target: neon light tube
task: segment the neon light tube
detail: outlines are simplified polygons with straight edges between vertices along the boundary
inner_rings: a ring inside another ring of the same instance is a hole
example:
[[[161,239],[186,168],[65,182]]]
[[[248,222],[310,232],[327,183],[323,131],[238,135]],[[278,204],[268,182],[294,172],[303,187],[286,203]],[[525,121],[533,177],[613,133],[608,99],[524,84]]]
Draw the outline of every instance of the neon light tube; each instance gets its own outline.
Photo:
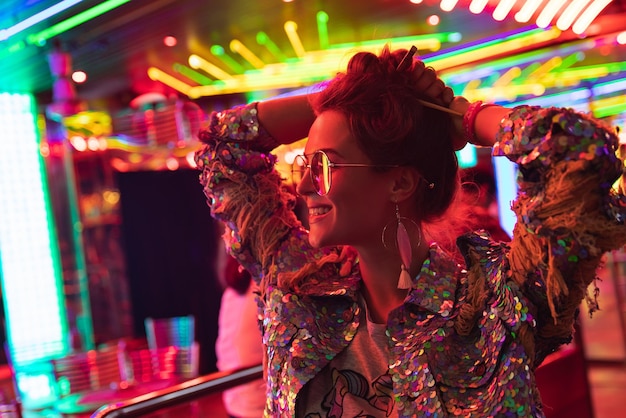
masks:
[[[21,32],[26,29],[39,23],[46,19],[51,17],[79,3],[84,0],[64,0],[56,4],[8,28],[0,30],[0,41],[3,41]]]
[[[200,69],[204,71],[214,77],[218,79],[225,80],[233,79],[233,76],[214,65],[198,55],[193,54],[189,56],[188,62],[191,68],[196,69]]]
[[[597,84],[592,87],[592,91],[594,96],[599,96],[613,93],[617,91],[626,90],[626,78],[620,79],[608,82],[602,83]]]
[[[572,28],[573,32],[579,35],[583,33],[588,27],[591,23],[606,6],[611,3],[612,0],[596,0],[590,5],[589,5],[576,21]]]
[[[573,0],[571,4],[562,12],[557,21],[556,25],[559,29],[564,31],[570,28],[576,18],[580,13],[588,4],[591,0]]]
[[[504,20],[511,10],[517,0],[501,0],[493,12],[492,16],[496,21],[500,21]]]
[[[594,100],[592,103],[592,108],[594,116],[600,118],[615,115],[626,112],[626,95],[619,95],[621,96],[610,97],[610,98]]]
[[[230,43],[230,49],[234,52],[238,53],[240,55],[254,67],[258,69],[265,67],[265,63],[259,58],[238,39],[233,39]]]
[[[325,12],[321,11],[316,14],[316,18],[318,30],[318,34],[320,45],[320,49],[327,49],[329,46],[328,25],[329,15]]]
[[[68,324],[64,301],[62,269],[43,160],[40,153],[35,104],[32,96],[0,93],[0,125],[5,128],[0,140],[0,196],[0,275],[6,320],[7,344],[17,389],[23,405],[33,407],[52,402],[54,398],[52,370],[49,362],[51,358],[64,356],[70,349]]]
[[[269,37],[265,32],[261,31],[257,33],[256,39],[258,44],[266,47],[269,52],[280,62],[287,61],[287,57],[282,51]],[[243,72],[242,70],[238,72]]]
[[[188,95],[192,88],[193,87],[183,82],[159,69],[155,67],[150,67],[148,70],[148,74],[149,78],[155,81],[158,81],[178,91],[183,94]]]
[[[43,44],[46,40],[88,21],[109,11],[129,2],[131,0],[108,0],[65,20],[46,29],[38,33],[28,36],[27,41],[29,44],[39,45]]]
[[[537,26],[541,28],[547,28],[556,15],[567,0],[549,0],[539,15],[536,21]]]
[[[520,10],[514,16],[516,21],[520,23],[525,23],[529,21],[539,7],[543,0],[526,0],[526,1]]]
[[[240,64],[227,54],[224,49],[221,45],[211,45],[210,50],[211,54],[218,59],[223,63],[235,73],[244,73],[244,68]]]
[[[458,2],[458,0],[441,0],[440,7],[442,11],[449,12],[453,10]]]
[[[482,13],[488,2],[488,0],[472,0],[469,7],[470,12],[474,14],[478,14]]]
[[[306,54],[305,50],[299,37],[297,33],[297,24],[292,21],[287,21],[284,25],[284,29],[291,44],[297,56],[301,58]]]
[[[173,70],[178,73],[199,84],[204,85],[213,84],[214,80],[182,64],[178,63],[173,63]]]

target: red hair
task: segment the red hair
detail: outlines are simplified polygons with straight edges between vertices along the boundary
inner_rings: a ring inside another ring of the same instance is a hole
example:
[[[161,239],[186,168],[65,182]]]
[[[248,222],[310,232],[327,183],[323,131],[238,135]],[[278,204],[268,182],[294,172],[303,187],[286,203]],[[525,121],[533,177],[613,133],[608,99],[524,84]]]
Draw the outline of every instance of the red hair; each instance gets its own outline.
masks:
[[[398,65],[407,52],[403,49],[392,51],[386,46],[379,55],[367,52],[359,52],[350,59],[346,72],[337,74],[312,101],[313,110],[318,114],[330,110],[341,112],[347,119],[352,134],[356,139],[360,148],[374,164],[412,166],[425,178],[414,198],[418,219],[422,222],[431,224],[441,219],[448,211],[455,199],[460,184],[458,163],[453,146],[451,117],[447,113],[424,106],[418,100],[432,100],[417,88],[417,78],[413,71],[413,64],[404,70],[397,70]],[[433,190],[428,187],[429,183],[434,183]]]

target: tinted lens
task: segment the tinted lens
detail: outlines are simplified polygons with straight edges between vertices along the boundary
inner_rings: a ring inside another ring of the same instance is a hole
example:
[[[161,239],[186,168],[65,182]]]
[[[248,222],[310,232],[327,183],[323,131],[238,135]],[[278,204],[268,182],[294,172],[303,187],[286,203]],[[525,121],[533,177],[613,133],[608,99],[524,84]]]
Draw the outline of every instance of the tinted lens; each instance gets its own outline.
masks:
[[[292,181],[294,185],[299,184],[302,180],[306,169],[307,163],[305,157],[301,155],[297,155],[292,166]]]
[[[321,151],[316,151],[311,158],[311,173],[312,181],[319,195],[325,195],[329,192],[331,184],[331,169],[330,162],[326,154]]]

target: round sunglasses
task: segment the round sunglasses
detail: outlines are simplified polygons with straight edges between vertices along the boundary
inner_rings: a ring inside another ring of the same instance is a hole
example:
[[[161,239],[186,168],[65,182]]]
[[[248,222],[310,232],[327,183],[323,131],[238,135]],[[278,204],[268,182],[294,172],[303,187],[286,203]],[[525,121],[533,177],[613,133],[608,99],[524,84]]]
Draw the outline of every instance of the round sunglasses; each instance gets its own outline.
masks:
[[[329,193],[332,182],[332,168],[349,167],[391,168],[398,167],[397,165],[380,165],[352,163],[336,163],[332,162],[324,151],[319,150],[310,155],[310,160],[304,155],[300,155],[296,156],[292,169],[292,179],[294,184],[298,184],[304,177],[306,169],[309,169],[310,178],[317,194],[323,196]]]

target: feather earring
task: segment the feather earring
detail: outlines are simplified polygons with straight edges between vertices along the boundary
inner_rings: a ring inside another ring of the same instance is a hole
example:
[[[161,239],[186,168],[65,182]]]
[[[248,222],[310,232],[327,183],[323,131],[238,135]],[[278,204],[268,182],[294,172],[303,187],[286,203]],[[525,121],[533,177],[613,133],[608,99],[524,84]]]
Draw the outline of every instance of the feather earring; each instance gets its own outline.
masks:
[[[412,258],[412,248],[408,232],[400,217],[398,205],[396,204],[397,229],[396,233],[397,247],[399,251],[402,263],[401,266],[401,271],[397,287],[400,289],[410,289],[412,286],[412,280],[408,269],[410,266]]]

